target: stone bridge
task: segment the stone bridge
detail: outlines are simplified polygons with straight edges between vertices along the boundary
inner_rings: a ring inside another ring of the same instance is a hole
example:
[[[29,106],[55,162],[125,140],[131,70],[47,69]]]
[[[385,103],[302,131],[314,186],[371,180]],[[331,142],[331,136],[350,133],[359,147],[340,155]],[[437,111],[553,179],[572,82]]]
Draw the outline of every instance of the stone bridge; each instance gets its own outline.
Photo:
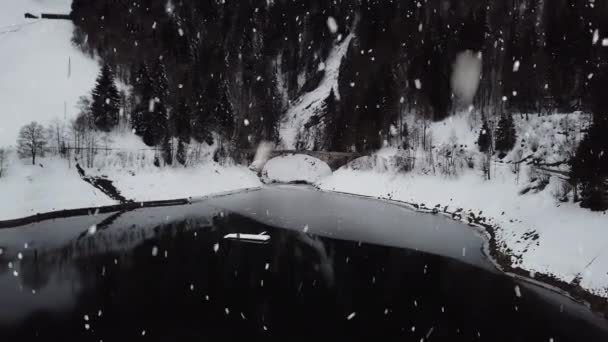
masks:
[[[270,155],[270,158],[293,154],[301,154],[308,155],[326,162],[333,171],[348,163],[353,160],[362,156],[360,153],[342,152],[320,151],[298,150],[273,150]],[[235,157],[238,162],[250,165],[256,155],[256,149],[236,149]]]

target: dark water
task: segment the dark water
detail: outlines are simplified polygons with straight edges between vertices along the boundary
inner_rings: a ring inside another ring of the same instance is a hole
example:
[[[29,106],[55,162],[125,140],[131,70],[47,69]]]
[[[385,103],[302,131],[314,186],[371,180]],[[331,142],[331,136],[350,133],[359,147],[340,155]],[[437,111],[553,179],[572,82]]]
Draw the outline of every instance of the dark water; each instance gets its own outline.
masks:
[[[418,214],[384,203],[293,188],[273,188],[244,194],[234,195],[182,207],[146,209],[120,214],[82,217],[45,222],[17,229],[0,230],[0,341],[202,341],[251,339],[288,341],[327,338],[338,340],[463,341],[608,341],[606,322],[592,315],[582,306],[549,291],[519,283],[492,270],[482,254],[482,240],[472,229],[435,216]],[[223,238],[230,233],[264,234],[271,238],[265,244]]]

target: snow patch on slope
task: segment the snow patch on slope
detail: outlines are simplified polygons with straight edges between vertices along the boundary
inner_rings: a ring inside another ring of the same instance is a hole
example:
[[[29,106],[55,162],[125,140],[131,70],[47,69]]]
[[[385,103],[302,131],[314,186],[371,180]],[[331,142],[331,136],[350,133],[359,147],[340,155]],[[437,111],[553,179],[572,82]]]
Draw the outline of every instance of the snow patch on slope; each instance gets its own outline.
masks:
[[[298,142],[298,135],[302,133],[305,129],[304,125],[309,121],[312,116],[319,112],[322,108],[323,102],[333,89],[336,96],[339,100],[338,85],[338,81],[340,65],[343,57],[347,51],[354,34],[350,34],[332,50],[325,62],[324,76],[317,88],[300,96],[288,110],[280,125],[280,136],[285,149],[295,149]],[[312,142],[303,142],[310,145]]]
[[[38,16],[41,12],[62,13],[71,13],[71,0],[3,0],[0,6],[0,70],[0,102],[3,106],[0,116],[0,146],[15,145],[20,126],[34,120],[44,123],[55,117],[63,118],[65,112],[67,119],[75,117],[77,110],[76,105],[79,97],[90,92],[94,85],[98,70],[97,63],[83,54],[70,43],[74,26],[71,21],[57,20],[25,19],[24,13],[29,12]]]

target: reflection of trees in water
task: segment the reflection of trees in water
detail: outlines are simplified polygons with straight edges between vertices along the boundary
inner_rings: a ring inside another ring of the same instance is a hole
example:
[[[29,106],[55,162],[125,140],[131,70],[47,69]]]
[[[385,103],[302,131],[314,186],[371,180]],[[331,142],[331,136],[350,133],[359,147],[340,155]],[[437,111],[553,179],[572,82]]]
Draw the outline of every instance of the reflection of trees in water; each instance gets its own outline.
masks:
[[[464,341],[475,339],[478,331],[490,340],[519,340],[518,331],[534,337],[543,337],[534,330],[566,318],[562,312],[548,313],[531,292],[515,300],[512,281],[458,261],[408,250],[314,236],[298,231],[273,228],[239,215],[227,213],[206,218],[186,219],[143,226],[119,227],[115,223],[93,235],[74,240],[64,247],[21,261],[23,280],[28,286],[42,288],[58,273],[81,283],[80,291],[75,291],[76,305],[57,326],[49,328],[53,335],[47,340],[56,340],[60,337],[101,337],[105,340],[131,340],[141,336],[142,328],[147,330],[146,338],[174,340],[208,339],[267,338],[269,334],[282,337],[297,335],[302,338],[337,337],[341,340],[404,336],[404,325],[408,336],[420,340],[433,327],[433,338],[449,337],[458,328]],[[223,238],[230,233],[259,234],[264,231],[272,237],[268,243],[261,244]],[[82,313],[94,314],[103,309],[103,317],[92,319],[91,324],[99,336],[84,334]],[[26,321],[33,327],[49,323],[40,318]],[[506,323],[517,327],[506,332],[500,329]],[[354,311],[357,316],[351,321],[345,319]],[[492,335],[495,330],[507,335]],[[417,326],[415,334],[408,328]],[[512,310],[518,304],[520,312]]]

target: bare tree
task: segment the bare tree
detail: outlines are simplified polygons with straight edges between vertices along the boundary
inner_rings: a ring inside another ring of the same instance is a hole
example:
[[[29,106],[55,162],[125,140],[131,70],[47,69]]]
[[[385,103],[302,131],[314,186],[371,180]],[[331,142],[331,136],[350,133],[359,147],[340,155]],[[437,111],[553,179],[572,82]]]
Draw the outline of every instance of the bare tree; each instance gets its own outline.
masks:
[[[55,154],[59,154],[65,156],[67,147],[66,141],[67,139],[67,131],[66,127],[65,122],[58,118],[54,118],[50,123],[47,129],[49,143],[52,149]]]
[[[44,156],[45,148],[47,144],[46,138],[44,132],[44,127],[35,121],[34,121],[21,128],[17,141],[19,156],[23,158],[32,158],[32,165],[35,165],[37,155],[38,156]]]

